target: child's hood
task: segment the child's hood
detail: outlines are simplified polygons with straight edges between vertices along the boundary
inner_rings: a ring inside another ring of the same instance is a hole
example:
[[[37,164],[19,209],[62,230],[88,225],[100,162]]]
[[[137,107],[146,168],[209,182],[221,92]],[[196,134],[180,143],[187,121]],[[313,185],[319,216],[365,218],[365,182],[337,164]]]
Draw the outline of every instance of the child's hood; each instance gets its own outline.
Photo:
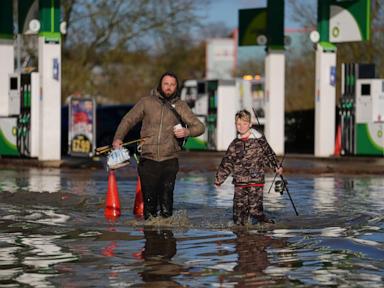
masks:
[[[251,132],[250,137],[249,135],[248,139],[260,139],[262,136],[262,134],[256,130],[252,128],[250,130]],[[237,137],[240,139],[242,138],[240,134],[239,133]]]

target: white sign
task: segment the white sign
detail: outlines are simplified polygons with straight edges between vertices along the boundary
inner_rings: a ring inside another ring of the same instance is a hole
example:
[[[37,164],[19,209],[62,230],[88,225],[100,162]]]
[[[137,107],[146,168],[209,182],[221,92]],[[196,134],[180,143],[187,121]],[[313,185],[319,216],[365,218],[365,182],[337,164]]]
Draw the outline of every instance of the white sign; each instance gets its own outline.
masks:
[[[235,66],[236,62],[236,58],[235,41],[233,38],[219,38],[215,39],[210,39],[207,41],[206,52],[206,79],[233,79],[233,73]]]

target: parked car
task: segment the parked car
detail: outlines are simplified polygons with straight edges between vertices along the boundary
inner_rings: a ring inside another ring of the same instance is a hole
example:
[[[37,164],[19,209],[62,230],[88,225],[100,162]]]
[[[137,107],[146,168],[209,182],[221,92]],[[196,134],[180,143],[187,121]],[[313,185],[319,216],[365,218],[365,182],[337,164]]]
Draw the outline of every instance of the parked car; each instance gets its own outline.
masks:
[[[96,147],[99,147],[111,144],[116,130],[123,116],[134,106],[130,104],[123,104],[121,105],[97,105],[96,112]],[[61,151],[62,155],[68,155],[68,106],[62,106],[62,121],[61,125],[62,129],[61,140]],[[140,138],[140,134],[141,122],[128,133],[123,142],[129,141]],[[136,145],[131,145],[128,149],[132,151]]]

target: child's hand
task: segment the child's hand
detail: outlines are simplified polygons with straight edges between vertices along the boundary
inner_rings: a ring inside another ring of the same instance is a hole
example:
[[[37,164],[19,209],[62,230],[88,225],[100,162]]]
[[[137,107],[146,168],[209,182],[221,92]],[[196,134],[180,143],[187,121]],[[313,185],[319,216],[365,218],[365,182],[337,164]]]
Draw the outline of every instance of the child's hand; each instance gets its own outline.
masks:
[[[284,174],[283,173],[283,167],[279,167],[275,169],[275,172],[280,175]]]

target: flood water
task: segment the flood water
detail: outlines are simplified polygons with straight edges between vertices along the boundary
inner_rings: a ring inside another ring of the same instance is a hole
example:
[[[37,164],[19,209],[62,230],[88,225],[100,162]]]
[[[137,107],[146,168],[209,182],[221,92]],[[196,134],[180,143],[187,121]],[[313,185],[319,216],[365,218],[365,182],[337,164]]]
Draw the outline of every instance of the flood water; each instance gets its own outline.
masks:
[[[268,175],[265,190],[264,206],[268,215],[276,220],[278,224],[267,226],[251,225],[239,227],[232,225],[232,209],[233,187],[228,180],[220,189],[213,186],[214,171],[185,171],[178,174],[174,199],[175,215],[171,219],[145,222],[134,217],[132,212],[135,198],[136,178],[134,166],[117,170],[118,187],[123,216],[112,223],[104,218],[104,203],[107,190],[107,174],[105,170],[95,168],[79,169],[17,168],[0,168],[0,287],[9,287],[236,287],[305,287],[312,286],[365,287],[383,287],[384,275],[384,178],[380,175],[288,175],[289,190],[300,216],[296,216],[287,195],[274,192],[266,193],[274,175]]]

